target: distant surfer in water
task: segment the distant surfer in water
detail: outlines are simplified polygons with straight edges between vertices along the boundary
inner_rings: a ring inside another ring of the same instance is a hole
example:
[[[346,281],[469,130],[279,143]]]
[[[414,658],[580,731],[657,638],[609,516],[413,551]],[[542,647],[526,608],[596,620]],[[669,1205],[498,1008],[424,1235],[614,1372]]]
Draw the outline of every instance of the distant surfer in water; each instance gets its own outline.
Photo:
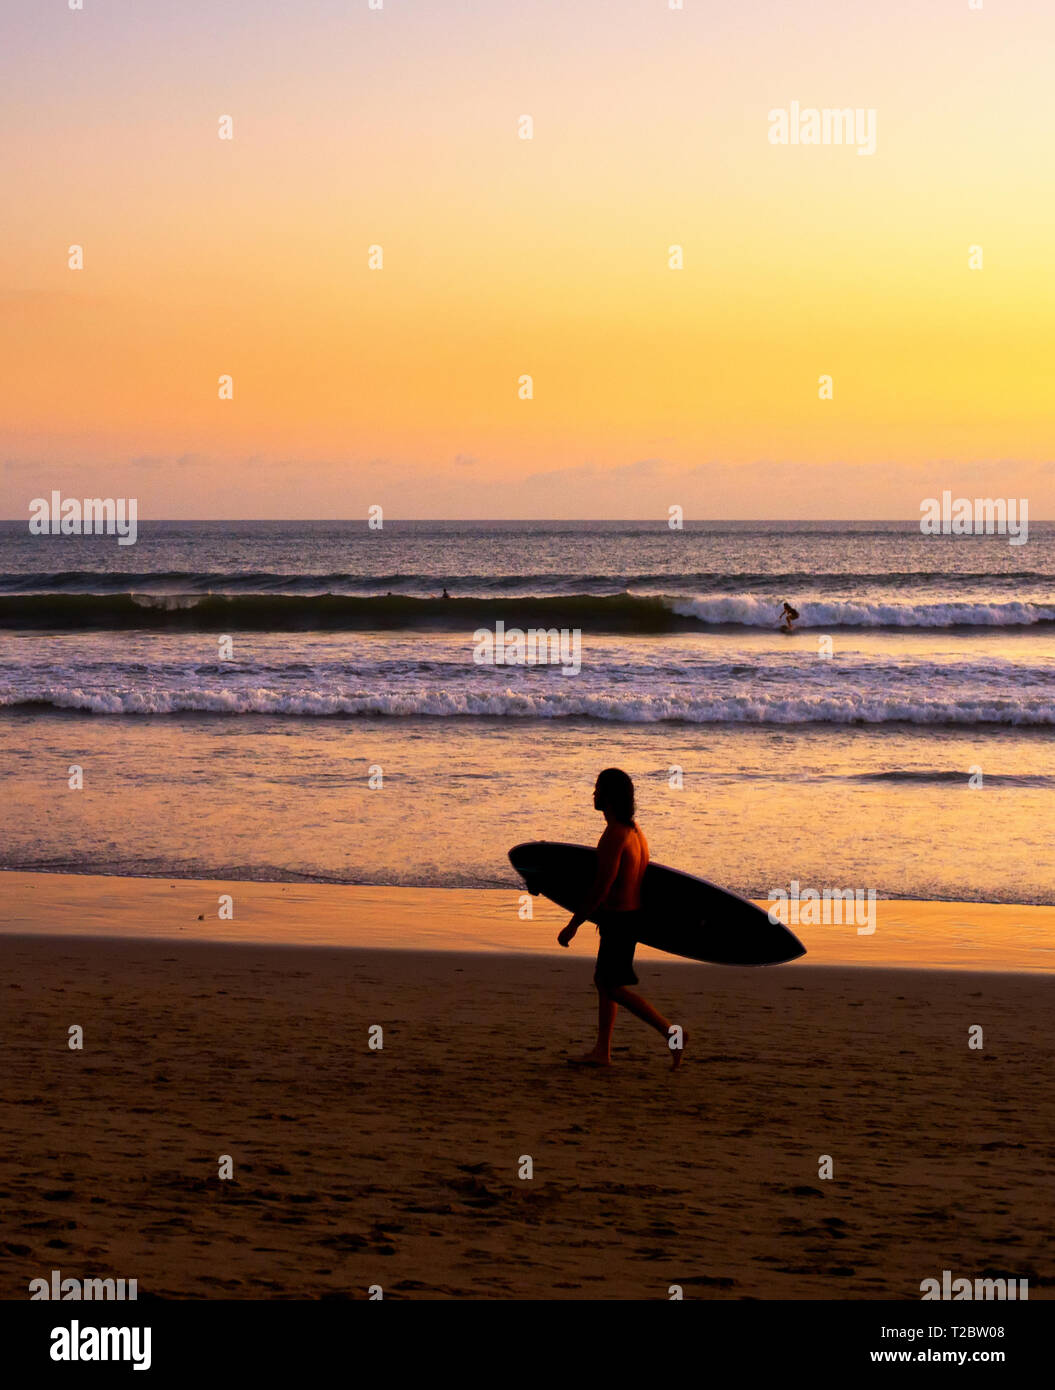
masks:
[[[598,992],[598,1037],[594,1049],[583,1057],[569,1060],[578,1066],[603,1067],[611,1064],[611,1043],[618,1006],[622,1005],[662,1035],[669,1045],[672,1026],[643,998],[626,987],[638,983],[633,964],[641,902],[641,883],[650,858],[646,838],[636,823],[634,786],[627,772],[610,767],[599,774],[594,790],[594,808],[604,814],[607,825],[598,844],[598,867],[592,890],[581,908],[558,935],[558,944],[567,948],[581,924],[595,915],[601,936],[594,979]],[[673,1069],[677,1069],[682,1059],[685,1036],[682,1032],[682,1048],[671,1049]]]
[[[444,600],[449,600],[451,596],[450,595],[446,587],[444,587],[442,593],[441,598]]]
[[[793,622],[799,618],[799,613],[788,603],[784,601],[781,619],[781,626],[784,631],[789,632],[793,630]]]

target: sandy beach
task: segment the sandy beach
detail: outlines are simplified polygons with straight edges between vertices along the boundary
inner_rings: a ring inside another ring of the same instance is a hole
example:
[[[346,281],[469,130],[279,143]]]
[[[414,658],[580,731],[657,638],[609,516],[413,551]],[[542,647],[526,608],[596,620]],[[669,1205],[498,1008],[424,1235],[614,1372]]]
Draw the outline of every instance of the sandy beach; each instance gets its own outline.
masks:
[[[374,1284],[388,1297],[484,1299],[666,1299],[673,1283],[692,1299],[920,1299],[920,1281],[933,1276],[1028,1278],[1030,1299],[1050,1297],[1051,1170],[1055,1088],[1050,1049],[1051,975],[823,963],[823,948],[792,966],[754,971],[641,959],[641,990],[689,1031],[689,1053],[676,1076],[657,1036],[622,1014],[610,1072],[579,1074],[564,1059],[590,1045],[594,1014],[589,942],[572,953],[481,946],[467,951],[136,938],[100,928],[167,891],[193,927],[192,885],[105,880],[109,906],[96,880],[5,874],[0,1105],[4,1231],[0,1247],[0,1296],[24,1300],[33,1277],[136,1277],[141,1298],[364,1298]],[[285,899],[286,933],[332,928],[321,901],[371,891],[390,931],[415,941],[428,901],[411,913],[395,891],[238,885]],[[67,1047],[70,1026],[84,1028],[83,1051]],[[968,1049],[971,1026],[983,1028],[983,1049]],[[218,1178],[220,1156],[231,1155],[232,1178]],[[817,1176],[823,1154],[832,1156],[832,1179]],[[371,1027],[383,1029],[383,1050],[370,1050]],[[929,904],[936,920],[959,906]]]

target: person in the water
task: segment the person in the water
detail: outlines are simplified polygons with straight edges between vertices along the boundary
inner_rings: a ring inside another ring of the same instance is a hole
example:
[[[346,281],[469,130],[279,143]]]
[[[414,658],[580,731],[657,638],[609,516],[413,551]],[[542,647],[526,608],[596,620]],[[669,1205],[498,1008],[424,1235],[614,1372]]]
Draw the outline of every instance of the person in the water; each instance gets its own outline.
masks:
[[[598,924],[600,942],[594,979],[598,994],[598,1036],[594,1050],[580,1058],[568,1060],[574,1065],[603,1068],[611,1064],[611,1043],[617,1011],[620,1004],[662,1035],[669,1048],[673,1026],[643,998],[626,987],[639,982],[632,966],[641,911],[641,885],[649,860],[649,847],[635,819],[635,799],[632,779],[621,769],[609,768],[599,773],[594,792],[594,808],[604,814],[607,825],[598,844],[598,867],[592,890],[581,908],[558,935],[558,943],[567,948],[583,921],[594,916]],[[681,1030],[681,1046],[671,1049],[672,1067],[677,1070],[683,1055],[686,1034]]]
[[[790,632],[793,630],[793,622],[799,618],[799,613],[790,604],[785,601],[783,605],[783,611],[781,617],[781,626],[785,631]]]

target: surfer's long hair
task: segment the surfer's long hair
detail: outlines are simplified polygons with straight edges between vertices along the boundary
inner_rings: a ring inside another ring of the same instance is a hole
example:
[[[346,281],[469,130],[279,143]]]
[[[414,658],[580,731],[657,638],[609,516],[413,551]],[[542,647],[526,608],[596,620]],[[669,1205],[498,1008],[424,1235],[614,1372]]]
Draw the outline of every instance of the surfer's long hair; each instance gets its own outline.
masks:
[[[603,807],[609,810],[614,818],[621,823],[631,827],[635,827],[635,794],[632,780],[626,772],[617,768],[607,768],[600,772],[596,785],[596,794]]]

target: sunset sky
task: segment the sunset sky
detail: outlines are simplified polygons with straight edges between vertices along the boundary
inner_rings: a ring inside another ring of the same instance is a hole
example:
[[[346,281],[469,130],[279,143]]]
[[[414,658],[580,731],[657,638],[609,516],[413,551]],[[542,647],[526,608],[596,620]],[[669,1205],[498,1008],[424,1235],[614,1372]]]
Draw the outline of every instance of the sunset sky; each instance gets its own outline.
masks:
[[[392,0],[375,12],[362,0],[83,0],[3,0],[0,88],[4,206],[0,283],[0,515],[19,519],[42,493],[136,496],[143,517],[358,517],[375,502],[391,517],[663,517],[674,502],[690,517],[917,517],[921,499],[948,487],[975,495],[1029,497],[1031,518],[1055,516],[1055,8],[1048,0],[886,0],[686,0],[680,12],[663,0]],[[769,110],[790,105],[875,108],[878,150],[770,144]],[[667,268],[669,245],[684,247],[684,270]],[[819,375],[833,376],[834,400],[818,400]],[[84,246],[84,270],[67,268],[70,245]],[[517,399],[520,375],[534,377],[534,400]],[[233,376],[234,400],[218,400],[218,378]],[[383,246],[384,270],[367,268],[370,245]],[[520,116],[533,117],[534,139],[517,138]],[[970,246],[982,246],[984,270],[968,269]],[[234,140],[217,138],[222,115],[233,117]]]

